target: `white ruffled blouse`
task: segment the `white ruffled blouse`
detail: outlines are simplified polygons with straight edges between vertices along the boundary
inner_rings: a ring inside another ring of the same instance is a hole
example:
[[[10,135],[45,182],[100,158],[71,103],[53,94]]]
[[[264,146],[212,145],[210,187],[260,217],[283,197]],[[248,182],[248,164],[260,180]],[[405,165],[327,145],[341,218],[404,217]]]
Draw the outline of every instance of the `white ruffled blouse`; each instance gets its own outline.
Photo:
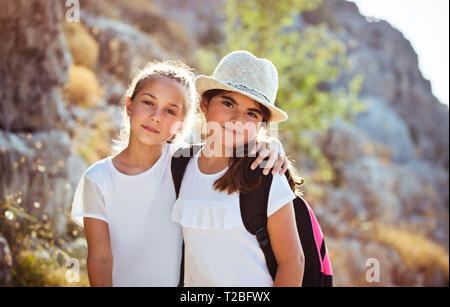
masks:
[[[256,237],[252,235],[245,229],[240,213],[239,194],[235,193],[231,194],[215,191],[213,187],[214,182],[225,174],[227,168],[216,174],[203,174],[198,167],[198,153],[188,164],[180,190],[180,194],[174,205],[172,212],[172,220],[182,225],[185,245],[185,286],[273,286],[273,281],[266,265],[264,255],[258,244]],[[275,174],[269,195],[268,210],[268,217],[295,198],[284,175]]]

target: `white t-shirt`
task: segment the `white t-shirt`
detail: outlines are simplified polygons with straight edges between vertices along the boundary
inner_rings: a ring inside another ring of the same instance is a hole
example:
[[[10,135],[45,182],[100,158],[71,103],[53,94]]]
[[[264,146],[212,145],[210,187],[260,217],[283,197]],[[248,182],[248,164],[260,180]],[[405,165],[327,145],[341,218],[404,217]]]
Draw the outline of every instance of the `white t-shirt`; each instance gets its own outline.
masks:
[[[182,224],[185,247],[185,286],[218,286],[231,287],[247,286],[256,287],[273,286],[273,281],[267,267],[264,255],[257,241],[256,237],[247,231],[242,221],[238,193],[228,194],[214,190],[213,185],[227,170],[227,168],[216,174],[203,174],[198,167],[198,153],[189,163],[180,190],[180,194],[173,208],[172,220]],[[267,216],[269,216],[294,199],[295,195],[290,188],[286,177],[276,174],[273,179],[269,196]]]
[[[108,223],[113,257],[113,286],[176,286],[179,281],[179,277],[181,258],[182,234],[180,226],[171,220],[172,208],[176,197],[170,167],[170,163],[172,155],[179,145],[164,144],[161,156],[151,168],[144,172],[137,175],[126,175],[117,170],[112,163],[111,156],[95,163],[86,170],[77,186],[72,207],[72,219],[83,227],[83,217],[89,217],[99,219]]]

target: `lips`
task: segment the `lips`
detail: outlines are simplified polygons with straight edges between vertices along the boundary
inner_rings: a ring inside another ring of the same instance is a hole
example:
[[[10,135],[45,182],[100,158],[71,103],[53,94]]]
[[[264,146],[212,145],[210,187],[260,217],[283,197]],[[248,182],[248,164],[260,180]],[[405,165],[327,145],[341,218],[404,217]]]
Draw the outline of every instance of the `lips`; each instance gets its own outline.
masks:
[[[156,129],[149,126],[141,125],[143,128],[150,132],[155,133],[159,133],[161,132]]]

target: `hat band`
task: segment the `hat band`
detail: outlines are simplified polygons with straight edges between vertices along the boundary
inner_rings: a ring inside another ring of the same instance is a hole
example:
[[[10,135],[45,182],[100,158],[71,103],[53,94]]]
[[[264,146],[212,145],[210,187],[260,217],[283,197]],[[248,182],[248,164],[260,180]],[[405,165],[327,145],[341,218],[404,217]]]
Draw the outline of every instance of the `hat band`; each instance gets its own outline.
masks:
[[[258,91],[252,88],[250,88],[245,85],[240,83],[236,83],[231,81],[221,81],[231,87],[248,92],[267,102],[270,106],[271,104],[270,100],[265,96],[265,95]]]

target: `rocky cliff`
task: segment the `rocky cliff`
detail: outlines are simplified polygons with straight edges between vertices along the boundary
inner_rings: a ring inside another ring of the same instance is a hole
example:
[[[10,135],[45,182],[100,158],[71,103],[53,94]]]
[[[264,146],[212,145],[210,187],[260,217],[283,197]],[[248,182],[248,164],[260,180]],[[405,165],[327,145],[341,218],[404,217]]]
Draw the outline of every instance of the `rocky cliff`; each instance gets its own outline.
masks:
[[[71,57],[63,36],[61,22],[63,14],[61,3],[56,1],[22,0],[7,0],[1,2],[0,17],[0,39],[2,43],[0,50],[0,95],[2,102],[0,106],[0,191],[1,207],[0,232],[4,231],[5,238],[13,242],[14,226],[8,227],[7,223],[14,223],[19,215],[35,217],[43,223],[52,220],[51,233],[57,237],[65,233],[67,224],[66,213],[69,209],[74,186],[86,165],[78,156],[71,154],[71,137],[66,125],[69,115],[63,99],[63,92],[62,88],[67,81]],[[0,284],[6,284],[11,280],[5,276],[7,265],[11,266],[12,259],[5,239],[0,235],[1,242],[0,246]]]
[[[449,108],[442,104],[432,95],[429,81],[424,79],[418,67],[418,58],[411,45],[400,32],[384,21],[370,22],[360,14],[355,4],[342,0],[326,0],[317,10],[303,14],[303,19],[307,25],[327,24],[332,32],[347,44],[348,59],[353,68],[353,73],[363,73],[364,77],[361,98],[367,109],[357,116],[352,124],[338,122],[318,141],[324,152],[332,163],[339,178],[337,186],[327,188],[327,205],[319,209],[324,228],[338,240],[330,239],[338,259],[337,280],[343,284],[361,284],[354,276],[363,276],[364,261],[371,257],[379,258],[383,271],[382,283],[387,285],[404,284],[441,283],[448,279],[448,266],[441,266],[447,273],[440,275],[438,266],[427,272],[427,265],[415,258],[423,256],[430,265],[435,257],[420,251],[426,249],[428,239],[443,248],[439,254],[448,261],[449,147]],[[417,249],[407,247],[401,240],[416,239]],[[352,73],[341,76],[340,84],[344,85]],[[421,264],[414,267],[414,260]],[[416,273],[410,273],[411,267]],[[346,269],[341,271],[339,265]]]
[[[79,27],[71,27],[64,22],[64,2],[33,0],[3,0],[0,11],[0,74],[0,194],[2,202],[0,223],[0,284],[9,284],[15,253],[14,222],[21,213],[37,217],[41,223],[50,220],[55,241],[73,232],[74,226],[66,220],[75,185],[81,174],[92,161],[109,153],[108,141],[121,122],[117,106],[133,72],[150,59],[180,59],[196,67],[193,55],[198,47],[220,42],[223,38],[221,1],[142,0],[136,1],[117,0],[105,2],[80,0],[81,22]],[[361,99],[367,108],[351,123],[338,121],[325,133],[316,135],[315,140],[331,163],[338,177],[336,181],[323,187],[325,197],[310,202],[322,226],[334,268],[336,285],[448,285],[449,115],[448,108],[438,102],[431,92],[429,81],[424,79],[418,67],[417,55],[403,35],[386,22],[368,22],[353,3],[342,0],[326,0],[318,9],[298,17],[298,30],[326,23],[331,33],[346,43],[352,70],[342,75],[337,85],[345,85],[354,74],[363,73],[364,77]],[[101,88],[95,102],[76,104],[77,98],[62,88],[74,86],[76,93],[98,91],[88,86],[93,84]],[[371,258],[379,260],[381,279],[379,283],[369,283],[366,278],[367,262]],[[303,160],[302,153],[298,153],[300,173],[306,176],[312,170]],[[81,72],[93,82],[87,82],[74,72]],[[308,199],[308,183],[304,189]],[[80,50],[73,45],[86,46]],[[71,82],[78,77],[82,82]]]

